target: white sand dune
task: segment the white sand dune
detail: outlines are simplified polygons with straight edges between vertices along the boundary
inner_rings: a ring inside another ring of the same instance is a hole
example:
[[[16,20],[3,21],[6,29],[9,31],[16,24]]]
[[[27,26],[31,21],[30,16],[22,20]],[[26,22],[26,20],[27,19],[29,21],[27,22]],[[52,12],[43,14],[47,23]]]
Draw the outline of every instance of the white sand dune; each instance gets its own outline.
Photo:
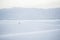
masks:
[[[29,32],[22,33],[18,33],[6,34],[0,35],[0,39],[2,36],[3,38],[6,37],[17,36],[28,35],[37,34],[48,33],[49,32],[60,31],[60,29],[56,29],[54,30],[45,30],[41,31]]]

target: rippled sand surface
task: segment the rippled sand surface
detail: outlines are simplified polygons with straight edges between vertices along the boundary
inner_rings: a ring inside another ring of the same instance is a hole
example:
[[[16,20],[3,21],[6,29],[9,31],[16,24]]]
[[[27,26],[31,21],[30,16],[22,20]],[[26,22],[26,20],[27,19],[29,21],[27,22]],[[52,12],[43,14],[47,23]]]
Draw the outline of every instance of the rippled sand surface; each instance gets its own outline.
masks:
[[[0,20],[0,40],[60,40],[60,37],[59,39],[60,35],[60,20]]]

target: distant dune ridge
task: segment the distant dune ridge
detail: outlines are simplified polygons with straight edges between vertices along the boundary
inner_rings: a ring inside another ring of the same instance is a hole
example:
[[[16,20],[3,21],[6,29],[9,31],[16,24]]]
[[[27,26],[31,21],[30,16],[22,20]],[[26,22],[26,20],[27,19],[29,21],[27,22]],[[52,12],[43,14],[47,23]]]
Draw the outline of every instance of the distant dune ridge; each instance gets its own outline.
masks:
[[[52,8],[48,9],[36,8],[19,8],[15,7],[17,8],[10,8],[4,9],[0,9],[0,20],[7,19],[7,20],[10,19],[14,20],[14,19],[27,20],[33,20],[46,19],[60,19],[60,8]]]

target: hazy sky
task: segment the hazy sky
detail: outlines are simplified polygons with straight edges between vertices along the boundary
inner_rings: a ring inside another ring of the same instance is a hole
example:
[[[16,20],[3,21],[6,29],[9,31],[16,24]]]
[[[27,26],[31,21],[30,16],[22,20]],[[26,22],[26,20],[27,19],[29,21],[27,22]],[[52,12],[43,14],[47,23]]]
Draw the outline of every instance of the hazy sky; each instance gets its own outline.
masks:
[[[7,8],[14,7],[18,7],[31,8],[51,8],[56,7],[60,7],[60,0],[0,0],[0,8]]]

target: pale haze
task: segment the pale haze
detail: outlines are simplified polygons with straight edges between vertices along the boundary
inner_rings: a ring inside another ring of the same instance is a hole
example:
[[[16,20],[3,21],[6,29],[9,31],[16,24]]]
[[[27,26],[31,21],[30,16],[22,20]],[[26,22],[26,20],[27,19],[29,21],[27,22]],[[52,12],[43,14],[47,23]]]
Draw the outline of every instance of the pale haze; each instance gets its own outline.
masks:
[[[0,8],[7,8],[16,7],[29,8],[53,8],[60,7],[60,0],[0,0]]]
[[[60,40],[60,0],[0,0],[0,40]]]

